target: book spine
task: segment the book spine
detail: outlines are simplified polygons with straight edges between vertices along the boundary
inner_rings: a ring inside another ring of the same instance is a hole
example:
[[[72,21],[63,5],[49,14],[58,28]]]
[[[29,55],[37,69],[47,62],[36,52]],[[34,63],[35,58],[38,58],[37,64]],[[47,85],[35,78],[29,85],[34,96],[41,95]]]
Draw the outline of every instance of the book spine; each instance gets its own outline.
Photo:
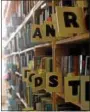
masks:
[[[80,75],[85,75],[85,57],[87,56],[83,55],[80,55],[79,58],[79,64],[80,62],[79,71]]]
[[[79,56],[74,56],[74,74],[77,76],[79,73]]]
[[[63,60],[63,72],[64,76],[66,76],[68,72],[68,56],[64,56],[62,60]]]
[[[90,56],[86,56],[86,60],[85,69],[85,75],[90,75]]]
[[[47,58],[46,61],[46,68],[47,72],[52,72],[53,70],[52,58]]]
[[[73,71],[73,56],[68,56],[68,73],[72,73]]]

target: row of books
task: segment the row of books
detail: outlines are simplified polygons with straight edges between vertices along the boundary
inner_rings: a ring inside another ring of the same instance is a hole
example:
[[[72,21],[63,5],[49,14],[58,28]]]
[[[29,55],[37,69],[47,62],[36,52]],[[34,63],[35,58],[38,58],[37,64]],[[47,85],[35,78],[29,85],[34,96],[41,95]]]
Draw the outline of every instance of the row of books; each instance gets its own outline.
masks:
[[[61,69],[64,76],[67,76],[68,73],[74,73],[74,75],[90,75],[90,56],[80,55],[78,56],[62,56],[61,61]]]
[[[17,36],[18,45],[20,46],[17,46],[18,50],[21,51],[27,48],[33,47],[34,46],[38,44],[36,43],[32,43],[31,40],[31,24],[30,23],[26,24],[25,28],[21,30],[23,31],[19,32],[20,33],[19,38]]]
[[[59,64],[61,61],[61,69],[63,76],[67,76],[68,73],[74,73],[74,75],[90,75],[90,56],[80,55],[78,56],[62,56],[61,60],[58,61],[60,61]],[[52,72],[53,70],[53,64],[52,57],[47,57],[41,56],[43,57],[34,57],[34,68],[35,70],[39,68],[44,69],[48,72]]]
[[[28,1],[21,1],[22,7],[21,6],[23,14],[27,15],[30,11],[34,5],[34,3],[37,3],[34,1],[26,0]]]
[[[35,70],[42,69],[46,70],[48,72],[52,72],[53,70],[53,66],[52,57],[38,56],[39,57],[34,57],[34,68]]]
[[[90,56],[82,55],[75,56],[69,55],[71,56],[63,56],[62,55],[61,60],[59,60],[61,63],[61,69],[63,76],[67,76],[68,73],[74,73],[74,75],[90,75],[90,68],[89,70],[90,66]],[[40,69],[44,69],[48,72],[52,72],[53,70],[53,64],[52,57],[39,56],[35,57],[37,56],[34,56],[32,62],[34,63],[29,63],[29,67],[33,66],[31,67],[35,70]],[[13,72],[17,71],[17,66],[12,64],[10,65],[9,63],[8,68],[8,69],[11,68]],[[22,56],[22,66],[27,66],[27,60],[24,59],[25,56]],[[33,67],[34,65],[34,69]]]
[[[40,15],[36,22],[36,24],[41,24],[45,21],[51,21],[52,8],[52,6],[48,6],[45,8],[40,10]]]
[[[90,56],[81,55],[75,56],[71,56],[73,55],[69,56],[62,56],[61,60],[58,61],[60,61],[59,64],[61,61],[61,69],[63,76],[67,76],[68,73],[74,73],[76,75],[90,75],[90,69],[89,71],[90,65]],[[33,58],[34,60],[33,59],[34,63],[34,70],[40,69],[44,69],[48,72],[52,72],[53,70],[53,64],[52,57],[38,56]]]

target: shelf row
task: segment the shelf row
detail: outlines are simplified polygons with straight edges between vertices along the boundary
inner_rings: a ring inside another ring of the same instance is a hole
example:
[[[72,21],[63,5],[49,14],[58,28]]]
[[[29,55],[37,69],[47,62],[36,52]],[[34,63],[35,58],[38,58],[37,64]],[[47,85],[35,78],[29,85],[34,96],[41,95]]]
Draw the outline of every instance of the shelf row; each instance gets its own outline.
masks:
[[[56,45],[57,45],[60,44],[58,45],[64,44],[68,44],[78,42],[84,41],[87,40],[85,41],[89,40],[90,36],[90,34],[88,33],[84,34],[83,34],[72,37],[66,38],[59,41],[56,41]],[[14,52],[4,57],[7,58],[14,55],[22,54],[31,50],[35,50],[33,49],[41,47],[46,47],[51,45],[51,43],[46,43],[38,45],[37,45],[34,47],[28,48],[22,51],[18,52]]]

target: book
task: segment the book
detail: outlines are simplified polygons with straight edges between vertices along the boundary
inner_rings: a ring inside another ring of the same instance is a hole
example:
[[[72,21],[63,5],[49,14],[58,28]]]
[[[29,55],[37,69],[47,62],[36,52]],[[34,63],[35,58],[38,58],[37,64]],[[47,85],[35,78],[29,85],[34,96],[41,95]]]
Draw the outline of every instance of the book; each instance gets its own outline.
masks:
[[[38,70],[40,68],[41,60],[43,57],[44,56],[34,56],[34,70]]]
[[[80,61],[79,63],[79,55],[75,56],[76,55],[71,55],[69,56],[62,56],[61,59],[61,68],[60,68],[62,72],[63,76],[67,76],[68,73],[72,73],[77,76],[78,74],[79,76],[79,67],[80,69],[79,65]],[[82,64],[82,59],[81,62]]]
[[[23,37],[19,38],[18,37],[19,47],[19,48],[21,51],[24,50],[25,46],[24,45],[24,41]]]
[[[21,57],[21,65],[22,67],[26,67],[27,66],[27,62],[26,57],[27,56],[23,55]]]
[[[45,20],[45,9],[43,9],[41,10],[40,19],[40,24],[42,24]]]
[[[85,75],[85,62],[86,56],[84,55],[80,55],[79,58],[79,63],[80,67],[79,65],[79,71],[80,75]]]
[[[51,97],[46,97],[42,96],[41,99],[42,106],[41,109],[43,111],[51,111],[52,109],[52,102]]]
[[[33,107],[35,111],[36,109],[36,104],[38,101],[38,95],[33,95]]]
[[[85,64],[86,62],[85,67],[85,75],[90,75],[90,56],[86,56]]]
[[[30,46],[30,25],[28,24],[26,24],[25,31],[24,30],[25,40],[25,44],[26,48],[29,48]]]
[[[73,56],[68,56],[68,73],[72,73],[73,71]]]
[[[52,72],[53,70],[53,66],[52,57],[44,57],[43,59],[42,57],[41,68],[46,70],[46,72]]]
[[[45,19],[46,21],[49,16],[49,14],[47,8],[45,10]]]
[[[52,13],[52,6],[49,6],[47,7],[48,17],[50,17]]]
[[[45,104],[45,111],[52,111],[52,104]]]
[[[36,103],[36,111],[41,111],[41,106],[42,106],[41,102],[37,102],[39,103]]]
[[[34,70],[34,60],[30,60],[28,63],[28,66],[30,70]]]
[[[23,86],[22,84],[23,88],[23,92],[22,90],[24,100],[26,101],[27,94],[26,91],[26,82],[23,81]]]
[[[64,65],[63,70],[63,75],[66,76],[68,72],[68,56],[64,56],[63,59],[63,67]]]
[[[73,71],[74,69],[74,74],[77,76],[79,73],[79,56],[73,56],[74,58],[74,66]]]
[[[23,2],[23,14],[27,15],[26,14],[26,5],[25,1],[21,1]]]
[[[19,84],[18,82],[19,88],[19,92],[21,97],[23,98],[24,94],[23,96],[23,85],[22,87],[23,84],[21,76],[19,79]]]
[[[33,105],[33,97],[32,88],[28,86],[27,87],[27,103],[29,107],[32,107]]]

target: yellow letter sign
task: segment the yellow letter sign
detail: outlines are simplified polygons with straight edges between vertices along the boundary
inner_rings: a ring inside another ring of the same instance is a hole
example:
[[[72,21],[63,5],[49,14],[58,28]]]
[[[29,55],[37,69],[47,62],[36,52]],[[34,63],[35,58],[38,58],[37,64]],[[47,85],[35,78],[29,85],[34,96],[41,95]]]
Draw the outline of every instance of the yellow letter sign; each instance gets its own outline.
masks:
[[[59,35],[57,35],[61,38],[62,37],[67,37],[72,35],[76,33],[76,34],[85,33],[86,31],[86,29],[84,19],[84,14],[82,10],[82,8],[78,7],[61,7],[57,6],[56,9],[56,14],[57,28]]]

